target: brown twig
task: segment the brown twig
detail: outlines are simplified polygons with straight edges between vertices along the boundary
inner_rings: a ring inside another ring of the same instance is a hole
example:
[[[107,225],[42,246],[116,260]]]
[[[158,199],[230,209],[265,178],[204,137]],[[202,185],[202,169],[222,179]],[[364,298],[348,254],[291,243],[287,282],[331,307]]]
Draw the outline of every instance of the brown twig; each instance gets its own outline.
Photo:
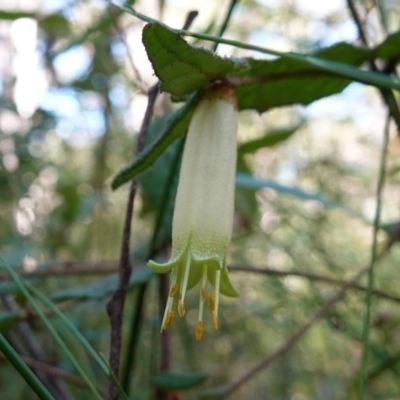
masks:
[[[54,264],[55,268],[40,270],[29,272],[20,272],[19,275],[26,278],[31,278],[53,276],[95,275],[104,274],[110,274],[118,271],[118,261],[67,261],[63,263],[55,262]],[[232,265],[227,267],[230,272],[240,271],[277,276],[296,276],[307,279],[312,281],[342,286],[348,285],[348,289],[355,289],[364,292],[368,289],[364,286],[357,283],[352,284],[345,280],[331,277],[310,272],[285,270],[279,270],[275,268],[265,267],[259,267],[240,265]],[[378,297],[396,302],[400,302],[400,297],[380,290],[374,290],[373,294]],[[132,268],[141,268],[144,264],[140,261],[131,261]],[[0,280],[7,279],[10,277],[0,273]]]
[[[86,389],[87,385],[86,382],[82,379],[77,376],[47,363],[36,360],[26,356],[20,355],[21,359],[30,367],[36,370],[44,371],[47,375],[51,375],[54,377],[58,377],[75,385],[76,386],[85,387]],[[102,396],[106,396],[106,392],[103,390],[97,388],[97,390]],[[0,360],[7,360],[3,353],[0,352]]]
[[[132,267],[130,263],[130,249],[131,223],[133,212],[133,206],[136,193],[138,180],[134,178],[131,183],[129,192],[122,238],[119,266],[119,278],[117,288],[111,297],[106,306],[110,321],[111,329],[109,362],[111,370],[117,378],[119,376],[120,362],[120,355],[122,339],[122,319],[125,300],[127,290],[130,276],[132,271]],[[155,103],[159,90],[157,84],[148,91],[148,102],[146,112],[139,132],[136,155],[140,154],[144,147],[145,143],[145,138],[151,119]],[[108,384],[108,400],[118,400],[118,389],[112,377],[109,377]]]
[[[296,276],[317,282],[321,282],[330,284],[343,286],[346,290],[352,288],[364,292],[368,291],[366,287],[356,282],[348,281],[341,279],[334,278],[322,275],[312,273],[300,271],[286,271],[269,268],[260,268],[248,266],[228,266],[229,271],[240,271],[257,273],[269,275],[282,276]],[[383,291],[379,290],[373,290],[373,294],[379,297],[396,302],[400,302],[400,296],[391,295]]]

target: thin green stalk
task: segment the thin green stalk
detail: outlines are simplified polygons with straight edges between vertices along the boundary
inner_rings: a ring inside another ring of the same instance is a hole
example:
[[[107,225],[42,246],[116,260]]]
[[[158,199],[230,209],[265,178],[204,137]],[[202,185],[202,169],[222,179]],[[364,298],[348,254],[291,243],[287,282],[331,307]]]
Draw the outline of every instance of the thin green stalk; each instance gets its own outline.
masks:
[[[239,0],[231,0],[231,2],[229,6],[228,11],[225,18],[223,23],[218,33],[218,37],[222,37],[227,27],[232,14],[235,7],[238,1]],[[214,51],[216,51],[219,44],[219,42],[215,42],[214,47]]]
[[[37,302],[33,298],[29,292],[24,282],[18,275],[9,265],[0,254],[0,259],[2,268],[8,273],[21,291],[22,293],[48,330],[51,335],[67,357],[74,366],[79,374],[86,383],[93,394],[94,398],[98,400],[102,400],[94,385],[75,357],[70,351],[67,346],[44,314]]]
[[[61,320],[75,337],[79,340],[86,350],[92,357],[96,362],[101,369],[103,373],[107,376],[109,375],[109,370],[107,366],[103,360],[86,339],[63,313],[56,307],[54,303],[45,296],[29,282],[24,282],[29,291],[43,303],[47,308],[51,309],[54,314],[61,319]]]
[[[31,370],[24,362],[18,354],[13,348],[7,341],[1,333],[0,336],[0,350],[15,368],[22,377],[28,384],[41,400],[56,400],[50,393],[47,389]]]
[[[143,21],[150,23],[156,23],[179,35],[193,37],[208,41],[230,45],[236,47],[255,51],[266,54],[274,55],[281,58],[304,62],[321,70],[330,72],[335,75],[344,77],[362,83],[384,88],[394,89],[400,91],[400,79],[394,76],[390,76],[380,73],[369,71],[364,71],[356,67],[340,62],[326,60],[311,56],[290,52],[286,53],[233,40],[226,39],[211,35],[199,33],[195,33],[185,30],[179,30],[173,29],[163,23],[138,12],[126,5],[121,6],[117,4],[111,3],[115,6],[133,15]]]
[[[148,285],[144,283],[141,287],[137,295],[135,311],[132,317],[131,326],[129,336],[127,354],[125,361],[121,380],[122,386],[127,393],[129,393],[129,386],[132,368],[134,362],[136,351],[134,350],[137,345],[137,342],[139,338],[139,332],[141,312],[144,302],[144,298]],[[184,139],[181,139],[181,141],[177,148],[176,154],[174,159],[165,185],[160,203],[159,211],[157,215],[152,237],[146,259],[149,259],[153,257],[156,251],[158,235],[162,224],[170,195],[170,189],[172,186],[173,180],[177,171],[183,150],[184,143]]]
[[[373,226],[373,242],[371,248],[371,254],[368,272],[368,281],[366,299],[366,307],[363,325],[362,337],[363,349],[359,379],[358,390],[358,400],[363,400],[365,391],[365,377],[368,361],[368,357],[370,341],[370,326],[371,312],[372,298],[374,283],[374,268],[377,257],[377,238],[380,225],[380,219],[382,203],[382,193],[384,184],[386,168],[387,151],[389,132],[390,115],[389,113],[386,123],[382,148],[379,173],[376,198],[377,198],[377,203]]]
[[[387,36],[389,32],[388,27],[388,15],[387,11],[386,6],[383,0],[375,0],[378,11],[378,13],[380,17],[382,25],[386,34]]]

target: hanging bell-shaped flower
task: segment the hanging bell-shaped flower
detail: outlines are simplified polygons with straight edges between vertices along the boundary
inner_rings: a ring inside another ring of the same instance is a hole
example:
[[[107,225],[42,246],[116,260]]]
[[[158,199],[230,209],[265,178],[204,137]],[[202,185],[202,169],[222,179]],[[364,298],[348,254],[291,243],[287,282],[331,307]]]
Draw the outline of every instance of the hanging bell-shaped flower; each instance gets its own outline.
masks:
[[[152,261],[148,262],[149,267],[157,273],[164,273],[172,270],[169,293],[161,330],[167,329],[174,317],[175,305],[180,316],[185,314],[184,302],[186,291],[200,283],[199,288],[200,296],[198,320],[195,335],[197,341],[201,339],[203,332],[203,308],[207,297],[215,329],[218,329],[218,316],[219,294],[232,297],[240,296],[230,282],[226,268],[227,250],[231,239],[233,222],[236,161],[236,152],[237,112],[235,95],[230,87],[219,87],[204,94],[197,105],[190,123],[184,150],[173,219],[172,244],[172,253],[170,261],[164,264],[159,264]],[[207,286],[207,281],[211,283],[211,291]],[[210,291],[209,297],[206,291]]]

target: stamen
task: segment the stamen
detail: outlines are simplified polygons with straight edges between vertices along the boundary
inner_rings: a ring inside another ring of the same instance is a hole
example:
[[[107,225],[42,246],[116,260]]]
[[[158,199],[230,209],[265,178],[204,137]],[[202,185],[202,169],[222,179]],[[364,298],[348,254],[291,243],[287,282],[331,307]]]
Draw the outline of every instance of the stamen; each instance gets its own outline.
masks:
[[[208,303],[210,312],[213,313],[215,309],[215,297],[212,293],[209,297],[209,299]]]
[[[181,316],[179,317],[183,317],[185,314],[185,308],[183,303],[181,299],[181,297],[178,301],[177,307],[178,313]]]
[[[214,311],[217,317],[218,314],[219,300],[220,279],[221,273],[221,272],[222,271],[218,270],[216,271],[215,284],[215,298]]]
[[[169,297],[174,297],[179,287],[176,283],[173,286],[172,284],[169,292]]]
[[[200,341],[203,335],[203,323],[202,321],[198,321],[195,332],[195,336],[196,340]]]
[[[218,330],[219,328],[219,322],[217,314],[213,311],[212,313],[212,317],[213,323],[215,330]]]
[[[183,281],[181,284],[181,300],[183,304],[184,302],[184,301],[187,285],[190,269],[190,256],[188,255],[186,260],[185,273],[184,271]]]
[[[184,300],[186,291],[187,284],[190,270],[190,256],[188,255],[186,259],[186,264],[184,273],[183,280],[181,280],[181,285],[180,289],[181,291],[178,302],[177,306],[178,312],[182,318],[185,314]]]
[[[171,310],[173,306],[174,297],[168,297],[163,319],[161,326],[161,333],[164,329],[165,331],[171,323],[173,318],[171,319],[170,315],[171,313],[174,314]]]
[[[207,275],[207,265],[203,266],[202,276],[200,288],[200,293],[199,310],[198,321],[202,321],[203,312],[204,306],[204,302],[206,298],[206,292],[205,288]]]
[[[205,291],[207,276],[208,265],[206,265],[203,267],[202,276],[200,290],[200,298],[202,302],[204,302],[206,298],[206,289]]]
[[[218,312],[219,300],[219,294],[220,280],[220,276],[221,272],[218,270],[217,272],[216,270],[215,283],[215,294],[209,296],[209,306],[212,317],[214,327],[217,331],[219,328]]]
[[[168,329],[168,328],[171,324],[174,318],[175,313],[173,312],[175,311],[169,311],[168,315],[167,315],[165,323],[163,328],[164,330]]]
[[[172,271],[170,282],[170,289],[164,314],[163,319],[161,326],[161,332],[169,327],[172,322],[173,318],[173,314],[174,314],[172,310],[174,300],[174,296],[178,288],[178,285],[176,284],[177,278],[177,274],[173,272]],[[171,315],[172,312],[172,317]]]

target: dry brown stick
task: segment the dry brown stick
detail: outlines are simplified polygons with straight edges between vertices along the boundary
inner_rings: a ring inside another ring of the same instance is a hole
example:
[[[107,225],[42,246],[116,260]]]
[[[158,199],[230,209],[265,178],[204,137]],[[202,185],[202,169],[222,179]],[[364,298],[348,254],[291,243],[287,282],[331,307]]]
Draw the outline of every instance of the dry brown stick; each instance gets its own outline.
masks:
[[[120,357],[122,338],[122,321],[124,305],[128,286],[132,268],[130,261],[130,249],[131,223],[133,212],[133,206],[136,193],[138,180],[134,178],[131,183],[127,203],[121,248],[118,273],[119,273],[118,285],[107,304],[106,308],[109,316],[111,328],[110,347],[109,363],[111,370],[116,377],[119,377],[120,361]],[[159,90],[157,84],[148,91],[148,102],[146,111],[139,134],[136,155],[140,154],[144,147],[146,134],[150,123],[155,103]],[[119,400],[118,389],[111,375],[108,380],[108,400]]]
[[[54,375],[52,376],[58,377],[73,384],[77,386],[84,387],[88,387],[85,381],[79,377],[75,375],[47,363],[38,361],[29,357],[24,356],[20,355],[21,359],[30,367],[34,369],[42,371],[49,375]],[[102,396],[106,396],[106,392],[103,390],[97,388],[97,390]],[[0,360],[7,360],[3,353],[0,352]]]

